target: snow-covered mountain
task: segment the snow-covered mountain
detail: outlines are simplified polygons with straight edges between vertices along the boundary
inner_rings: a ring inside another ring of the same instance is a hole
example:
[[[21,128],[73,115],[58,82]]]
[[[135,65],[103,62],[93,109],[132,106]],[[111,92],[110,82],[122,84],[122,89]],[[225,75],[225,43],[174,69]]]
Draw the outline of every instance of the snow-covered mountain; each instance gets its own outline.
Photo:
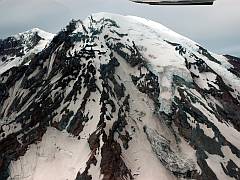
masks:
[[[139,180],[196,179],[206,180],[223,179],[240,179],[240,59],[230,56],[218,55],[210,52],[191,40],[182,36],[155,22],[137,17],[116,15],[105,13],[99,13],[90,16],[83,21],[71,21],[67,27],[55,36],[38,30],[37,40],[30,35],[34,30],[6,40],[0,41],[1,64],[0,87],[0,179],[33,180],[54,179],[99,180],[135,179]],[[20,36],[22,40],[17,45],[13,44]]]

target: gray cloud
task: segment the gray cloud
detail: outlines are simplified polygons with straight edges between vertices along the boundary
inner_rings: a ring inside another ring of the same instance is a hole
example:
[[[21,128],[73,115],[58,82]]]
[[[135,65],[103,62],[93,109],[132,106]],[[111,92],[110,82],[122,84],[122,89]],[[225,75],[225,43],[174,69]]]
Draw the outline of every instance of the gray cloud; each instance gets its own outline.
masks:
[[[214,6],[153,6],[140,4],[136,4],[127,0],[44,0],[0,0],[0,37],[5,37],[34,27],[38,27],[51,32],[57,32],[69,22],[72,18],[77,19],[83,19],[87,16],[93,13],[106,11],[107,12],[117,13],[125,15],[134,15],[150,19],[156,21],[193,40],[201,44],[211,50],[220,53],[231,53],[240,56],[240,35],[239,31],[240,27],[240,14],[239,9],[240,5],[240,1],[236,0],[216,0]]]

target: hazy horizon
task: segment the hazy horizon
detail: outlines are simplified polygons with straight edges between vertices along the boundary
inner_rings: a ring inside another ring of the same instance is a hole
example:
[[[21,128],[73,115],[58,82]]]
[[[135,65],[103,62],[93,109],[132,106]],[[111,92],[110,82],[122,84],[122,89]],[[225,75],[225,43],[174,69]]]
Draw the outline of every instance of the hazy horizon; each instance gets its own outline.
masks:
[[[211,51],[221,54],[229,54],[237,56],[240,56],[240,35],[239,31],[240,27],[240,14],[238,10],[240,6],[240,1],[234,0],[216,0],[213,6],[153,6],[142,4],[138,4],[125,0],[90,0],[86,1],[66,0],[21,0],[21,2],[16,0],[0,0],[0,29],[1,31],[0,38],[4,38],[14,34],[28,30],[37,27],[49,32],[56,33],[66,26],[71,19],[85,19],[89,14],[100,12],[107,12],[125,15],[133,15],[153,20],[166,26],[180,34],[192,39]]]

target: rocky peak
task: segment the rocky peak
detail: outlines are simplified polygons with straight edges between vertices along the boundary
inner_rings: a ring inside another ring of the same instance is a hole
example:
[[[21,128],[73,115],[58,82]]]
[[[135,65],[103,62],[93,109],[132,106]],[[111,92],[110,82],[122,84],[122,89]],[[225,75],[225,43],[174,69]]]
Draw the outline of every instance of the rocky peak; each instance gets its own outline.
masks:
[[[50,42],[52,39],[54,35],[50,33],[44,31],[37,28],[33,28],[33,29],[12,36],[2,40],[0,40],[0,67],[1,73],[5,72],[5,71],[14,66],[17,66],[23,63],[24,64],[29,63],[30,59],[39,52],[43,50]]]

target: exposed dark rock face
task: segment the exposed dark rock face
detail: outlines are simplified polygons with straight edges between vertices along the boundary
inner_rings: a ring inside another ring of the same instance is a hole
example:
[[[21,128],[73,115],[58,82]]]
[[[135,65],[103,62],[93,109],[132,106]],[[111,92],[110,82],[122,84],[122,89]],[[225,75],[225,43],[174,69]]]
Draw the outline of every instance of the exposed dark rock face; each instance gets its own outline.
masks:
[[[101,179],[107,180],[130,179],[160,179],[184,178],[203,179],[220,179],[224,177],[239,179],[239,170],[240,146],[238,141],[240,128],[239,120],[240,114],[240,96],[238,66],[238,59],[230,56],[217,56],[188,40],[180,41],[177,37],[174,42],[170,35],[162,38],[161,30],[154,29],[143,21],[105,14],[88,17],[85,21],[73,21],[63,30],[59,32],[45,48],[33,56],[28,56],[29,63],[20,63],[6,69],[0,76],[0,179],[4,179],[28,176],[32,178],[49,178],[52,173],[55,177],[80,180]],[[24,41],[1,40],[1,57],[18,52]],[[42,39],[38,35],[31,40],[30,49],[34,48]],[[153,168],[157,171],[145,177],[145,173]],[[60,169],[55,175],[50,169],[54,166]],[[43,171],[48,173],[49,177],[39,174],[39,167]],[[134,21],[139,21],[134,32],[132,26]],[[61,134],[51,134],[51,129],[54,129]],[[60,168],[63,163],[65,168]],[[228,63],[229,67],[223,65]],[[226,73],[224,77],[222,70]]]
[[[228,61],[231,65],[232,63],[233,68],[232,66],[229,70],[237,76],[240,77],[240,58],[229,55],[225,55],[226,58],[230,60]]]
[[[113,140],[111,136],[110,136],[107,138],[106,134],[103,134],[103,141],[104,143],[101,150],[101,154],[102,158],[100,166],[101,168],[101,172],[104,176],[103,179],[106,180],[128,179],[133,179],[133,177],[130,170],[126,167],[125,163],[122,159],[121,154],[121,148],[120,144]]]

